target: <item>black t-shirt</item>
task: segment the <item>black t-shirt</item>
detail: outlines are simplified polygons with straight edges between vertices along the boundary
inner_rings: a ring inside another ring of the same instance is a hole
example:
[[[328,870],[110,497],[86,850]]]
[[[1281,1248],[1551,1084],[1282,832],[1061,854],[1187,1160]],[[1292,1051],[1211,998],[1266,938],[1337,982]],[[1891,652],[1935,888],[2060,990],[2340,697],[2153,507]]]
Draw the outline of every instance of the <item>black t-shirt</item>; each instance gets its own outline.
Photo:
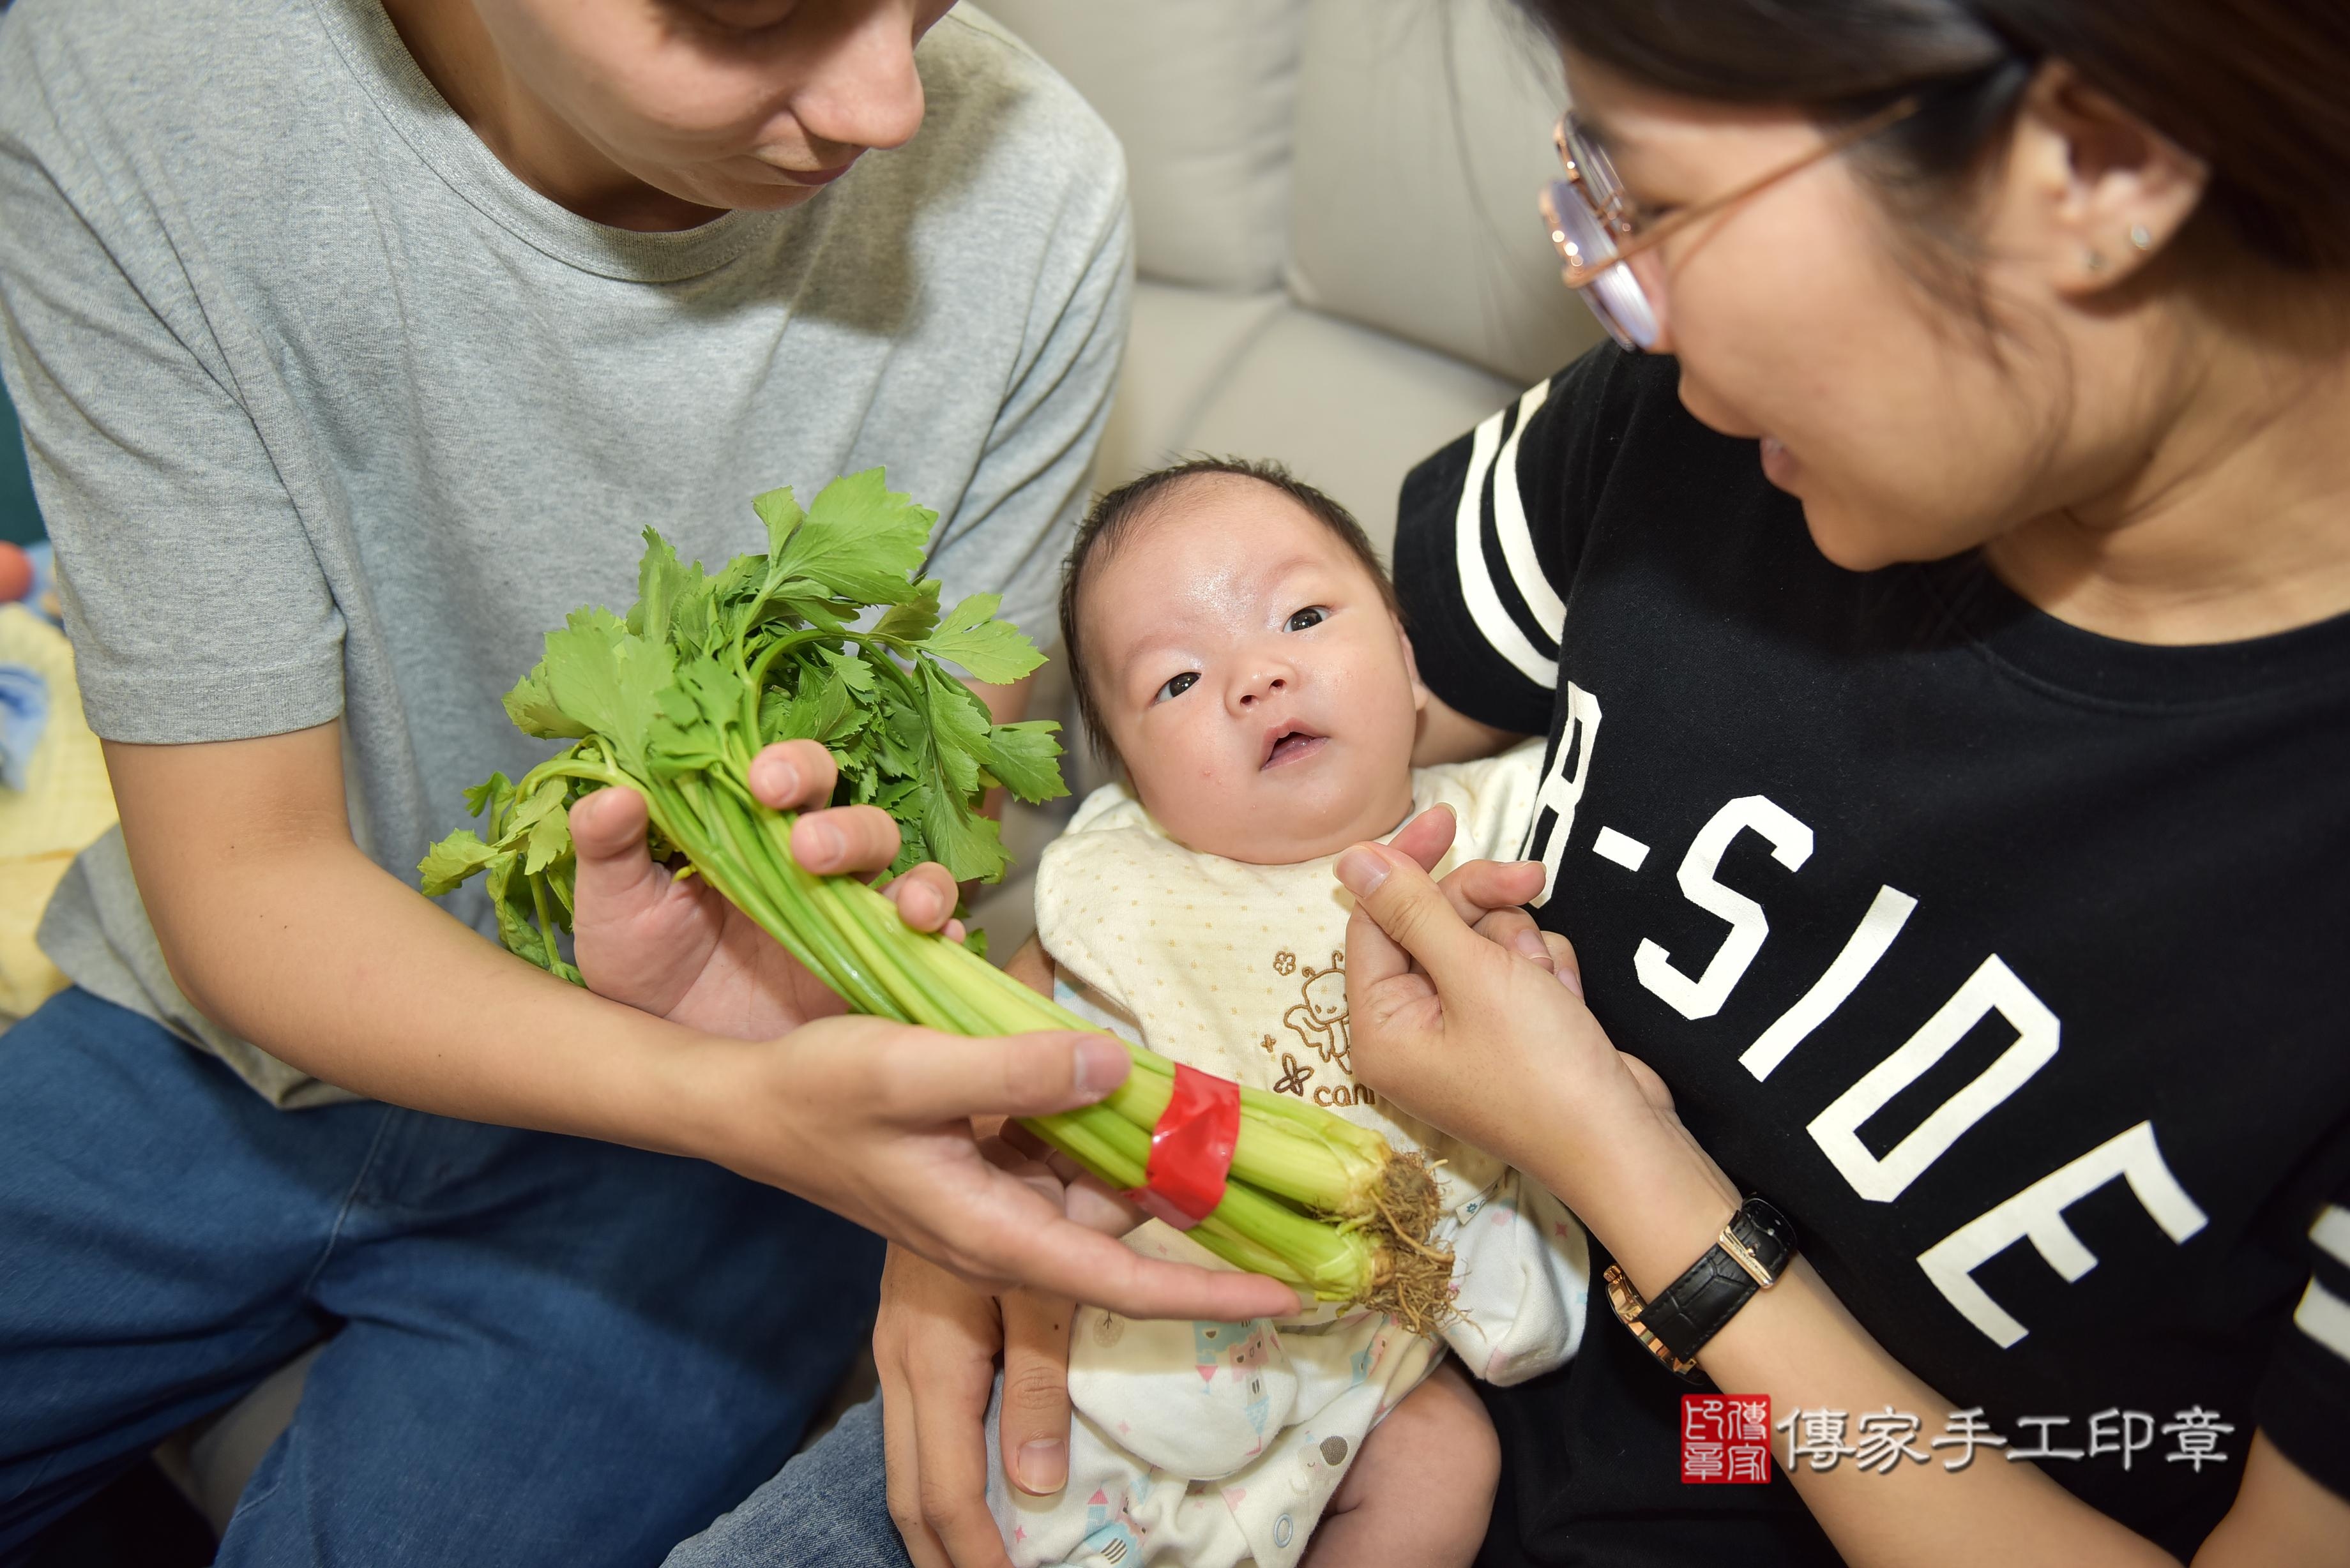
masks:
[[[1576,945],[1591,1006],[1616,1043],[1659,1071],[1689,1127],[1733,1178],[1790,1215],[1816,1269],[1858,1320],[1951,1407],[1922,1412],[1910,1450],[1951,1462],[1950,1412],[1975,1407],[2014,1448],[2079,1451],[2037,1462],[2083,1500],[2185,1556],[2230,1507],[2256,1425],[2324,1486],[2350,1497],[2350,616],[2251,643],[2178,648],[2121,644],[2031,609],[1972,559],[1851,574],[1816,552],[1797,503],[1762,480],[1753,443],[1709,432],[1679,406],[1674,363],[1604,350],[1583,359],[1418,468],[1404,484],[1395,565],[1422,673],[1444,701],[1483,722],[1552,738],[1528,852],[1554,871],[1541,920]],[[1651,1360],[1596,1295],[1582,1348],[1564,1371],[1488,1397],[1507,1455],[1487,1564],[1834,1562],[1793,1488],[1681,1483],[1679,1382]],[[1836,1463],[1837,1422],[1789,1428]],[[1846,1411],[1841,1443],[1860,1448],[1865,1411]]]

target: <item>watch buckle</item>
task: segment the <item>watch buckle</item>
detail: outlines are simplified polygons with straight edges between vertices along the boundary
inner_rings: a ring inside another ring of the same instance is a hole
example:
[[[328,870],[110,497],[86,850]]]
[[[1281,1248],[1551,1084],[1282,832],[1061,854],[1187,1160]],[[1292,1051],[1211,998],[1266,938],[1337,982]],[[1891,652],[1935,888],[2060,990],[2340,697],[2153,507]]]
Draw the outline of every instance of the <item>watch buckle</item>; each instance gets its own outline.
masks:
[[[1775,1282],[1775,1277],[1765,1269],[1750,1247],[1734,1233],[1733,1223],[1725,1223],[1715,1243],[1762,1289],[1770,1289]]]

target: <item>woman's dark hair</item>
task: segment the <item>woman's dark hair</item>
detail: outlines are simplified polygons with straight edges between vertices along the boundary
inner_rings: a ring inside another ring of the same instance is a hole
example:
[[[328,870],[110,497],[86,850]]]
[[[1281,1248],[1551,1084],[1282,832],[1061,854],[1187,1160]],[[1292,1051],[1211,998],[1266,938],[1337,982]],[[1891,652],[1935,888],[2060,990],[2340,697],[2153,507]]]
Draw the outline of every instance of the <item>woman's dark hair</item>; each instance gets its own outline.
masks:
[[[2197,221],[2238,251],[2282,270],[2308,273],[2350,269],[2350,7],[2335,0],[1516,0],[1558,42],[1630,78],[1667,91],[1710,100],[1804,105],[1830,123],[1852,120],[1907,92],[1930,88],[1923,111],[1878,139],[1865,164],[1893,186],[1931,199],[1952,194],[2008,121],[2036,67],[2055,58],[2177,144],[2209,162],[2211,179]]]
[[[1118,759],[1087,670],[1080,636],[1078,605],[1086,573],[1097,557],[1112,553],[1171,491],[1191,481],[1212,476],[1234,477],[1268,486],[1290,499],[1347,547],[1370,576],[1390,612],[1401,614],[1391,582],[1369,538],[1347,509],[1322,491],[1295,477],[1277,462],[1202,456],[1142,475],[1099,495],[1080,524],[1062,573],[1059,610],[1064,657],[1085,732],[1097,755],[1115,763]]]

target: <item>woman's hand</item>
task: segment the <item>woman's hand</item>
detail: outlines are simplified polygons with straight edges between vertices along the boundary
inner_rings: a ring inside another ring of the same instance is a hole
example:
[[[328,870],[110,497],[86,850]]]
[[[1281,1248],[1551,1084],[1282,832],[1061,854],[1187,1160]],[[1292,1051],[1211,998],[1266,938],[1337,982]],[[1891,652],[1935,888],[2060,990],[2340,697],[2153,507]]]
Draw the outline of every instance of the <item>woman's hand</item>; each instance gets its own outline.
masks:
[[[1581,1001],[1578,971],[1563,940],[1554,949],[1518,906],[1540,888],[1540,867],[1474,861],[1454,872],[1441,887],[1429,879],[1421,861],[1437,859],[1451,834],[1450,814],[1427,813],[1408,826],[1392,846],[1357,845],[1339,857],[1336,874],[1357,900],[1347,931],[1347,987],[1355,1071],[1414,1114],[1517,1164],[1520,1151],[1557,1134],[1561,1091],[1571,1084],[1588,1093],[1624,1075],[1613,1048]]]
[[[646,846],[647,808],[640,794],[613,787],[584,797],[572,807],[569,822],[577,853],[576,958],[589,988],[605,996],[698,1029],[743,1039],[772,1039],[809,1020],[842,1012],[846,1005],[748,917],[700,878],[677,879],[651,860]],[[894,861],[901,843],[893,819],[873,805],[814,810],[830,798],[838,775],[833,757],[813,740],[768,745],[753,762],[748,775],[753,793],[771,808],[806,811],[792,828],[791,852],[805,867],[818,874],[879,872]],[[913,929],[960,934],[951,919],[958,891],[942,866],[926,862],[896,879],[885,890]]]
[[[1719,1191],[1725,1213],[1738,1202],[1734,1189],[1681,1130],[1663,1085],[1645,1064],[1617,1051],[1583,1002],[1579,968],[1565,940],[1540,931],[1518,905],[1540,889],[1542,868],[1527,863],[1471,862],[1436,885],[1426,875],[1451,840],[1451,821],[1430,812],[1413,822],[1388,846],[1357,845],[1340,857],[1336,871],[1357,901],[1348,929],[1347,977],[1354,1066],[1359,1076],[1413,1113],[1534,1174],[1590,1222],[1644,1177],[1642,1168],[1661,1155],[1676,1178]]]
[[[1000,1349],[1005,1380],[999,1434],[1007,1481],[1026,1492],[1050,1495],[1066,1481],[1071,1411],[1066,1385],[1073,1303],[1025,1289],[988,1294],[903,1249],[890,1249],[873,1345],[882,1395],[889,1508],[916,1568],[1005,1568],[1007,1559],[986,1500],[985,1417]],[[1139,1220],[1137,1211],[1088,1182],[1067,1184],[1045,1164],[996,1145],[986,1151],[994,1161],[1087,1228],[1118,1235]]]

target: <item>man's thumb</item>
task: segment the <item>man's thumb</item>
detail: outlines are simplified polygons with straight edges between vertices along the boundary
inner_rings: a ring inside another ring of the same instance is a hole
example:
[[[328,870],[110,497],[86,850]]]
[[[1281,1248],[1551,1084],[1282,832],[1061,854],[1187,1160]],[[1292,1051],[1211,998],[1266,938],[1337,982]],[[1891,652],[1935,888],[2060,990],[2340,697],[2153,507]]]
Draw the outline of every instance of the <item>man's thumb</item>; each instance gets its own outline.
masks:
[[[632,789],[608,787],[586,795],[570,808],[569,825],[574,844],[582,861],[605,861],[626,857],[644,845],[649,813],[643,797]]]
[[[577,891],[578,924],[582,936],[606,922],[624,921],[658,903],[669,888],[669,878],[652,863],[645,843],[649,812],[642,796],[629,789],[609,786],[584,797],[570,808],[569,826],[577,857]]]
[[[1076,1108],[1099,1101],[1127,1077],[1132,1064],[1124,1044],[1107,1035],[1053,1031],[986,1039],[936,1035],[926,1038],[920,1073],[895,1085],[894,1109],[910,1118],[926,1123],[985,1116],[1035,1116]]]

